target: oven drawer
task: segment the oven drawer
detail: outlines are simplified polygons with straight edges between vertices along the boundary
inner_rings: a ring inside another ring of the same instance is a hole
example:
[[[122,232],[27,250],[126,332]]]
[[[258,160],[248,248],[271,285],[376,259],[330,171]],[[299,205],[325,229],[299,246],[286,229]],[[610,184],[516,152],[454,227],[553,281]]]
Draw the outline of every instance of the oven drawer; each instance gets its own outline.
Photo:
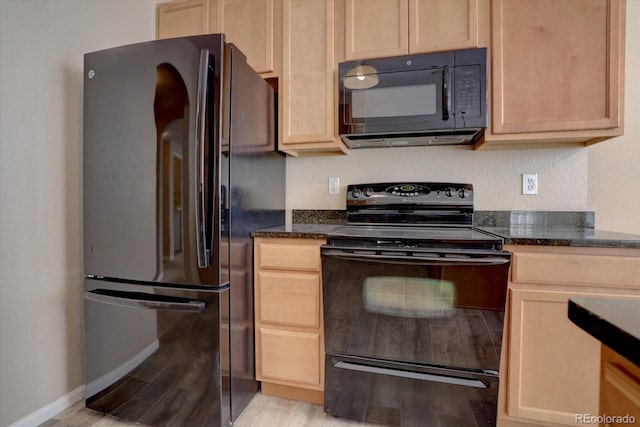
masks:
[[[352,357],[339,354],[327,354],[325,365],[325,412],[337,416],[374,423],[405,426],[431,425],[447,427],[472,426],[496,426],[496,406],[498,390],[498,375],[473,373],[467,371],[446,369],[422,365],[394,363],[368,358]]]

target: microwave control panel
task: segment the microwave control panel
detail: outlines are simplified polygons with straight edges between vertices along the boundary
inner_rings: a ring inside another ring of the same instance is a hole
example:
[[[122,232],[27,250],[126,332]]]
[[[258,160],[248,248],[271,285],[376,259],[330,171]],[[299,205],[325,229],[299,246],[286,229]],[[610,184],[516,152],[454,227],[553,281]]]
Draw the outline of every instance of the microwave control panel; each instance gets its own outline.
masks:
[[[481,90],[482,90],[480,77],[481,73],[481,69],[479,65],[470,65],[466,66],[459,66],[455,67],[455,87],[454,91],[455,103],[455,113],[460,117],[478,117],[482,115],[481,106],[482,101]]]

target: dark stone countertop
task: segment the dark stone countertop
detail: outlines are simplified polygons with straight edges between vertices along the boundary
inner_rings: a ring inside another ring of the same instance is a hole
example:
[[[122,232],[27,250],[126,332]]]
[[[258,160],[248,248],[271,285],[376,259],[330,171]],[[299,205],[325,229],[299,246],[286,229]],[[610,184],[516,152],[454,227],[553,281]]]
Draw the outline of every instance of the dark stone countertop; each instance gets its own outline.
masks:
[[[295,223],[288,226],[280,226],[257,230],[256,230],[251,233],[252,237],[285,238],[300,238],[325,239],[328,234],[345,226],[344,224],[321,224]]]
[[[640,235],[636,235],[595,229],[595,217],[593,212],[523,211],[475,211],[474,216],[474,225],[478,228],[503,238],[504,244],[515,245],[562,246],[585,247],[623,248],[640,249]],[[292,210],[293,225],[256,230],[252,233],[252,237],[307,238],[325,239],[329,233],[337,230],[345,225],[345,210]]]
[[[532,245],[555,246],[590,247],[624,248],[640,249],[640,235],[636,235],[588,228],[556,227],[548,227],[543,225],[519,226],[505,227],[479,227],[480,229],[503,238],[505,245]]]
[[[569,319],[575,324],[608,347],[640,367],[640,300],[615,298],[577,296],[569,299],[568,314]]]

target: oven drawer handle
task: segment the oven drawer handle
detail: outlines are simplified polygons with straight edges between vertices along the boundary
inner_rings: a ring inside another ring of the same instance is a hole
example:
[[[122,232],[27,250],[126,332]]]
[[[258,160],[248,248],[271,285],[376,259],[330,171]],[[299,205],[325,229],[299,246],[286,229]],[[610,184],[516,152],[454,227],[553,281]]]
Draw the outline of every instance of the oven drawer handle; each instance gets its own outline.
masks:
[[[334,258],[338,258],[350,260],[374,260],[382,262],[396,263],[402,261],[409,261],[415,264],[423,263],[452,264],[477,265],[502,265],[509,264],[510,260],[507,258],[489,256],[477,258],[458,258],[448,257],[426,256],[413,256],[391,255],[365,254],[355,254],[347,252],[327,250],[322,252],[323,256]]]
[[[424,381],[434,382],[486,389],[487,385],[483,381],[479,380],[442,375],[431,374],[373,366],[357,364],[343,361],[340,361],[336,363],[334,361],[334,367],[344,369],[369,373],[386,375]]]

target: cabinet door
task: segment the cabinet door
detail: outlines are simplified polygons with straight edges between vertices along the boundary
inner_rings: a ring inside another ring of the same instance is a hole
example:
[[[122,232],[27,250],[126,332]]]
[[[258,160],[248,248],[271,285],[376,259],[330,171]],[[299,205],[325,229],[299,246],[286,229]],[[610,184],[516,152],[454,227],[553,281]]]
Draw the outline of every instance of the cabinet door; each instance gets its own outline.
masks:
[[[295,156],[302,151],[346,151],[336,134],[335,118],[337,89],[335,81],[336,67],[334,37],[335,14],[333,0],[320,1],[312,0],[283,0],[283,63],[281,93],[281,140],[280,149]]]
[[[209,0],[177,0],[158,4],[157,9],[157,38],[161,39],[185,36],[205,34],[209,33]]]
[[[378,57],[401,55],[406,55],[408,51],[408,0],[346,0],[345,5],[345,60],[351,60]]]
[[[624,58],[624,2],[617,0],[521,0],[515,1],[492,0],[492,134],[562,131],[617,128],[622,126],[621,111]]]
[[[216,14],[217,18],[215,31],[226,34],[228,42],[234,43],[247,57],[248,62],[257,73],[274,73],[276,68],[276,50],[279,51],[280,41],[280,31],[282,11],[281,6],[281,0],[217,0],[217,9]]]
[[[509,337],[507,412],[509,416],[539,421],[572,425],[576,423],[575,415],[585,413],[598,414],[599,398],[600,343],[571,322],[567,317],[568,299],[572,294],[564,292],[515,290],[511,291],[510,305],[511,309]]]
[[[484,0],[409,0],[409,53],[419,53],[486,46],[488,42],[488,35],[485,39],[483,32],[488,32],[488,2]],[[487,9],[487,17],[480,13]]]

